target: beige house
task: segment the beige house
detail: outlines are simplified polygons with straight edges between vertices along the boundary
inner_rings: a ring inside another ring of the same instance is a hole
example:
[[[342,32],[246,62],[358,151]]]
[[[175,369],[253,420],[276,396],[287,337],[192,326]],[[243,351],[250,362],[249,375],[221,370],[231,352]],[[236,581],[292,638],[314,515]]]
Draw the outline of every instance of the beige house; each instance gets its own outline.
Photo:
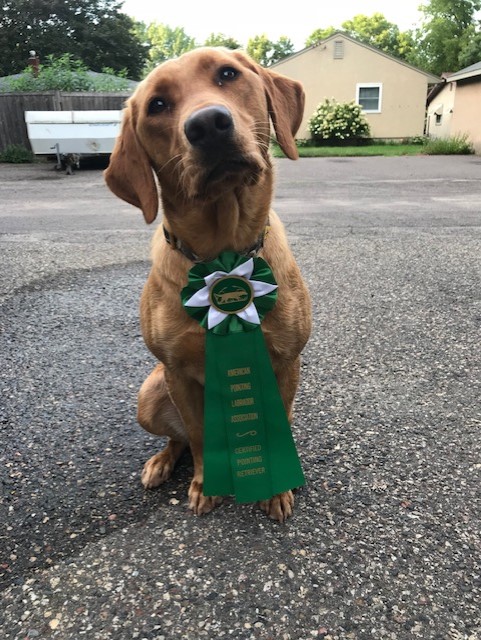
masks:
[[[278,72],[303,83],[306,94],[306,104],[303,121],[298,133],[298,138],[309,138],[308,121],[319,104],[327,98],[333,98],[340,102],[354,101],[363,106],[363,110],[370,127],[372,137],[392,139],[424,135],[426,100],[429,86],[439,83],[439,78],[418,69],[371,46],[362,43],[342,33],[336,33],[323,41],[290,56],[271,66]]]
[[[478,153],[481,153],[481,61],[444,78],[442,82],[433,89],[428,99],[427,134],[435,138],[441,138],[466,134]]]

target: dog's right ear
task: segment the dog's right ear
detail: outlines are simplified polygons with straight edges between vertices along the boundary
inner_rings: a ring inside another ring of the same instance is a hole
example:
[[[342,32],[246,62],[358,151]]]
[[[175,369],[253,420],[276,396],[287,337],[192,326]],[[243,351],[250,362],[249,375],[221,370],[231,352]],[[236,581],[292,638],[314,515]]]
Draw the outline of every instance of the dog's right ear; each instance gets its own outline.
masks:
[[[147,154],[139,142],[133,125],[131,107],[128,105],[124,113],[121,131],[115,143],[108,167],[104,172],[105,181],[112,192],[120,198],[142,210],[146,222],[150,224],[155,220],[159,206],[158,192],[151,165]]]

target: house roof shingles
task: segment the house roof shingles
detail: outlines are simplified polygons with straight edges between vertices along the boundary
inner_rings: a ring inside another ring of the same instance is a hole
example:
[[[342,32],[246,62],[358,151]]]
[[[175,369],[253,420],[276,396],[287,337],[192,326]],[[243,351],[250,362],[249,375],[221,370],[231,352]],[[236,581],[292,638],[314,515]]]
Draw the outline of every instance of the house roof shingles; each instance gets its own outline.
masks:
[[[450,82],[469,78],[477,76],[481,76],[481,61],[480,61],[453,73],[448,75],[445,82]]]

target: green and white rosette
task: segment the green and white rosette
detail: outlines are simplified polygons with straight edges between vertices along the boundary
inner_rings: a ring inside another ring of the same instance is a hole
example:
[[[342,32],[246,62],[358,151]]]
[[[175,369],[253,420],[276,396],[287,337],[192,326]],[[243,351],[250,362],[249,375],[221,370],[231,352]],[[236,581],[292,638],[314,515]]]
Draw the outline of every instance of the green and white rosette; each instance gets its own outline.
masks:
[[[181,293],[182,304],[189,315],[200,323],[206,330],[204,429],[204,496],[235,495],[237,502],[251,502],[268,499],[279,493],[304,485],[305,481],[284,407],[261,328],[262,319],[277,303],[277,285],[269,265],[261,258],[248,258],[233,252],[224,252],[213,262],[197,264],[190,269],[188,283]]]

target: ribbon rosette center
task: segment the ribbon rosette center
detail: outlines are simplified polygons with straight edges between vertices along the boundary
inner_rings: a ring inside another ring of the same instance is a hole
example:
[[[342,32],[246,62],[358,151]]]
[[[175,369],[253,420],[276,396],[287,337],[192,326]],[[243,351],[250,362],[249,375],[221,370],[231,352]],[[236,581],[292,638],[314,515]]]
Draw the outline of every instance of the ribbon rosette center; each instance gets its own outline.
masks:
[[[277,289],[277,284],[270,278],[270,282],[257,279],[258,275],[253,257],[235,267],[228,272],[221,270],[216,270],[203,276],[203,286],[184,301],[184,306],[192,308],[203,308],[208,307],[206,326],[208,330],[214,329],[230,316],[234,315],[244,321],[253,325],[258,325],[262,322],[256,303],[256,299],[272,293]]]

